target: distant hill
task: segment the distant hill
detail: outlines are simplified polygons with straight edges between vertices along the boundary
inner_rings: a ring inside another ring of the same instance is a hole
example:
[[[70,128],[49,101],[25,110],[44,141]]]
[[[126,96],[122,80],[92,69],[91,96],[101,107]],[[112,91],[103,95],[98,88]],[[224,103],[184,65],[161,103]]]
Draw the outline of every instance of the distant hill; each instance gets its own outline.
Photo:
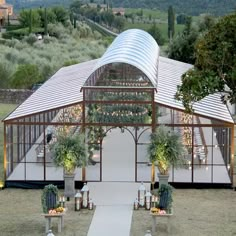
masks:
[[[124,7],[129,8],[127,7],[134,8],[156,8],[158,9],[166,12],[169,6],[172,5],[177,13],[183,13],[194,16],[195,15],[199,15],[203,13],[209,13],[214,15],[219,16],[227,14],[236,10],[236,0],[112,0],[113,5],[117,7],[117,6]]]
[[[112,2],[112,6],[114,7],[137,8],[141,8],[158,9],[166,12],[169,6],[172,5],[177,13],[184,13],[190,15],[198,15],[204,13],[209,13],[214,15],[219,16],[227,14],[236,10],[236,0],[105,0],[107,2]],[[60,5],[68,7],[74,0],[7,0],[8,3],[13,4],[15,9],[31,8],[43,6],[41,7],[50,6]],[[104,3],[104,0],[94,0],[93,2],[98,3]],[[81,2],[86,2],[86,0],[81,0]]]
[[[67,7],[74,1],[72,0],[6,0],[6,2],[13,5],[15,10],[21,10],[25,8],[30,8],[47,7],[59,5]]]

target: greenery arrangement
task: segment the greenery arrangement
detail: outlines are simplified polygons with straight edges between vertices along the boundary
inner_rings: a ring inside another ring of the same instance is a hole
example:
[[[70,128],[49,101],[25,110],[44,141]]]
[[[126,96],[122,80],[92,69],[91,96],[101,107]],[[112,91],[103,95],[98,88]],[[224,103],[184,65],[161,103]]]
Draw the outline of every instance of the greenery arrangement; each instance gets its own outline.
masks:
[[[184,155],[185,151],[184,146],[182,143],[181,136],[177,133],[170,129],[169,127],[161,125],[157,128],[155,132],[151,134],[150,141],[151,141],[148,147],[148,152],[150,161],[158,167],[160,174],[165,175],[167,175],[169,170],[170,166],[173,165],[177,167],[180,165],[185,163],[185,159]]]
[[[88,158],[89,164],[95,165],[96,163],[97,162],[93,160],[94,151],[96,151],[100,150],[100,139],[104,138],[107,135],[102,127],[96,127],[92,126],[88,128],[87,136],[88,144]]]
[[[53,185],[54,184],[49,184],[44,187],[43,192],[41,196],[41,201],[44,214],[45,213],[49,213],[47,212],[51,209],[53,209],[57,206],[58,190],[57,186]],[[53,196],[55,197],[50,197]]]
[[[57,138],[57,142],[53,143],[50,147],[52,151],[53,155],[53,160],[54,164],[58,167],[63,167],[66,174],[73,174],[76,167],[83,167],[87,165],[87,153],[86,146],[84,142],[84,136],[80,134],[71,135],[71,134],[66,135],[64,134],[60,134]]]
[[[171,211],[173,199],[172,196],[173,189],[171,185],[162,184],[159,188],[157,192],[159,197],[159,203],[158,205],[160,209],[164,209],[168,212],[170,212]]]

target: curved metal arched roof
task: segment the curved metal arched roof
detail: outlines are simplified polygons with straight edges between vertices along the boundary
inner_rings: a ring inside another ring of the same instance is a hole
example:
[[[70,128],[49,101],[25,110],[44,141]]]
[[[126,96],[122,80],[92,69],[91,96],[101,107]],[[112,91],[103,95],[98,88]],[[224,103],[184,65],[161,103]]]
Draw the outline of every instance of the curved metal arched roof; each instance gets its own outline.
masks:
[[[115,63],[124,63],[129,64],[141,70],[148,78],[151,82],[154,87],[157,87],[158,68],[159,54],[159,47],[154,39],[151,35],[144,31],[139,29],[131,29],[125,31],[117,36],[117,37],[97,63],[93,69],[91,75],[98,69],[103,66],[108,64]]]

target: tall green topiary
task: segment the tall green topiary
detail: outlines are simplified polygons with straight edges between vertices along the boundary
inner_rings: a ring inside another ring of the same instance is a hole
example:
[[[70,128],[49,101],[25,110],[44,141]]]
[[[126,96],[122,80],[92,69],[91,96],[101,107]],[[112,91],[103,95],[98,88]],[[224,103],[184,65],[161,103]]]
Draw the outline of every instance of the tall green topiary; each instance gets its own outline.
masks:
[[[47,212],[51,209],[55,209],[57,206],[58,193],[58,189],[57,186],[53,185],[54,184],[50,184],[45,186],[41,197],[41,201],[44,214],[45,213],[49,213]]]
[[[159,187],[158,191],[159,201],[159,208],[162,209],[166,210],[168,213],[171,209],[173,200],[172,198],[172,194],[173,188],[168,184],[169,185],[163,184]]]

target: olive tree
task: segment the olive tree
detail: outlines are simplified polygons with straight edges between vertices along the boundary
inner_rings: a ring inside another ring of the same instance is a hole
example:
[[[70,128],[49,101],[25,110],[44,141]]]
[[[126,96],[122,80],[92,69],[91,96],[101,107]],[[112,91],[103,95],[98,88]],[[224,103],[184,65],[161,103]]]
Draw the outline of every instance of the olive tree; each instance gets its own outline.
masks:
[[[222,17],[204,36],[199,38],[196,43],[195,50],[196,59],[194,68],[186,72],[182,77],[182,85],[177,88],[176,98],[182,101],[187,111],[191,112],[193,103],[200,100],[209,95],[218,92],[222,92],[222,102],[228,101],[232,104],[236,103],[236,26],[236,13],[235,13]]]

